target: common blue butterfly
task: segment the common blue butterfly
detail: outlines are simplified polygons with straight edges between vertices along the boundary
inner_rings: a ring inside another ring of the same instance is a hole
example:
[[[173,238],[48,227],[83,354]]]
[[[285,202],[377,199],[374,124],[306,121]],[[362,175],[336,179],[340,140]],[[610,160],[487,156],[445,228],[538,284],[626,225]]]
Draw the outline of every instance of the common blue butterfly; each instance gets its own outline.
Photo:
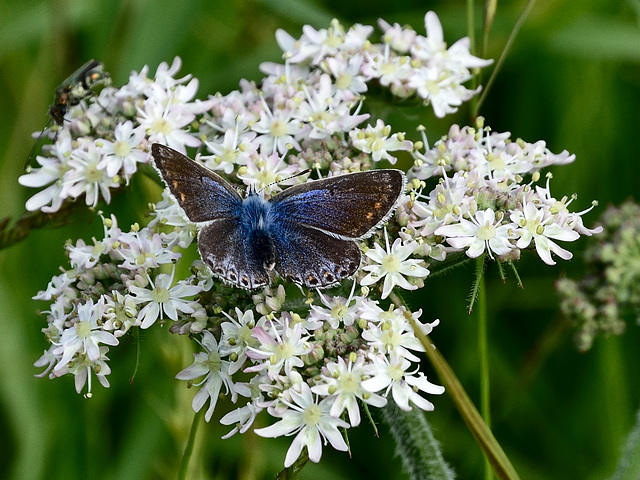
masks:
[[[157,167],[171,192],[190,220],[198,225],[198,245],[201,257],[215,275],[236,286],[247,289],[262,287],[270,283],[269,271],[274,269],[281,276],[306,287],[329,287],[356,273],[361,263],[361,253],[357,241],[370,236],[376,228],[390,216],[404,191],[406,182],[404,173],[394,169],[366,171],[312,181],[290,187],[266,200],[253,190],[244,198],[223,178],[179,152],[160,144],[152,144],[152,153]]]

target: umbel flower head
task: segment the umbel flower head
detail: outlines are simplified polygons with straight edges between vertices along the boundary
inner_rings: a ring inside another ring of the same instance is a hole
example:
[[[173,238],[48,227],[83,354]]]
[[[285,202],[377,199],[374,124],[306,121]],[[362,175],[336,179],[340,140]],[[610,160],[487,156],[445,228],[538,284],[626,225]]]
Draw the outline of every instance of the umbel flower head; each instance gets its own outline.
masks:
[[[267,288],[253,291],[239,290],[220,281],[199,258],[187,264],[199,226],[191,223],[166,191],[152,206],[148,223],[121,226],[115,214],[102,217],[103,237],[66,243],[70,264],[34,297],[49,303],[43,332],[50,346],[36,363],[51,378],[69,374],[75,376],[77,390],[91,393],[93,377],[108,388],[108,352],[130,331],[168,324],[172,333],[190,336],[198,344],[193,363],[176,375],[198,389],[191,406],[196,412],[206,408],[205,419],[209,422],[223,394],[237,407],[223,415],[221,423],[232,427],[225,437],[248,431],[261,411],[278,421],[255,432],[265,437],[294,436],[284,464],[292,465],[305,447],[312,461],[320,461],[323,444],[345,451],[344,431],[361,423],[360,406],[381,407],[392,400],[403,410],[433,410],[429,396],[443,394],[443,388],[428,381],[419,354],[425,350],[410,326],[409,318],[427,335],[439,322],[419,320],[430,315],[388,302],[394,289],[417,290],[423,287],[431,271],[450,255],[487,256],[497,261],[516,260],[522,250],[535,250],[545,263],[553,264],[552,254],[567,260],[572,255],[557,243],[597,232],[584,227],[580,214],[568,211],[569,200],[551,197],[550,182],[538,186],[541,168],[572,162],[572,154],[553,155],[542,141],[530,144],[478,124],[475,128],[455,126],[431,148],[424,133],[415,140],[366,112],[366,94],[373,83],[399,98],[417,97],[442,118],[480,91],[464,88],[472,70],[492,63],[470,55],[468,38],[447,46],[437,16],[431,11],[425,16],[426,37],[411,29],[380,21],[382,40],[376,44],[371,26],[355,25],[347,29],[335,20],[327,30],[305,26],[299,39],[279,30],[275,38],[283,50],[284,64],[262,63],[264,77],[258,84],[242,80],[238,90],[197,100],[198,80],[188,75],[179,78],[180,59],[161,64],[153,75],[147,66],[131,74],[125,86],[109,87],[69,108],[64,124],[56,131],[46,130],[51,142],[36,159],[38,165],[19,178],[22,185],[39,189],[25,205],[29,211],[55,212],[77,200],[93,208],[106,203],[151,161],[150,144],[158,142],[182,152],[198,147],[195,161],[214,170],[235,187],[251,188],[267,197],[308,177],[296,174],[311,169],[319,177],[369,170],[402,157],[414,159],[408,191],[385,226],[360,242],[364,263],[354,277],[332,290],[321,292],[296,288],[277,276]]]
[[[587,265],[585,276],[578,280],[563,278],[557,281],[556,286],[561,299],[561,309],[564,315],[576,325],[575,343],[579,350],[586,351],[591,347],[597,335],[601,333],[619,335],[625,331],[628,320],[637,322],[640,316],[640,206],[630,200],[617,207],[611,206],[601,215],[599,222],[604,233],[591,241],[585,252],[585,258]]]

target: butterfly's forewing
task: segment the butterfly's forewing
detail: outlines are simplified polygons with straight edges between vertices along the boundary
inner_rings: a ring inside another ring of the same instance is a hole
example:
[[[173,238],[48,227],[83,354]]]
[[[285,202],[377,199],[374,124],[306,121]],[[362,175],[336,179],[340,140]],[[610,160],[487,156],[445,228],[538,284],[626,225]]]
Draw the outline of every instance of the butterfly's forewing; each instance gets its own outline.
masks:
[[[238,223],[236,218],[219,219],[205,225],[200,230],[198,236],[198,246],[201,257],[215,275],[237,286],[248,289],[252,289],[268,285],[269,277],[264,267],[252,250],[246,243],[247,239],[238,227]]]
[[[404,174],[399,170],[387,169],[369,171],[328,178],[290,187],[271,199],[272,209],[276,215],[295,223],[324,231],[336,236],[355,239],[364,238],[383,221],[387,218],[397,204],[399,197],[404,191],[406,181]]]
[[[152,153],[157,167],[171,192],[192,222],[205,222],[237,215],[242,200],[240,196],[223,178],[177,151],[160,144],[152,144]]]
[[[331,236],[315,229],[298,226],[279,233],[278,228],[274,229],[272,237],[276,252],[275,270],[284,278],[288,278],[298,284],[305,285],[310,288],[327,287],[335,284],[347,277],[353,276],[359,267],[361,259],[361,252],[355,241],[342,239]]]

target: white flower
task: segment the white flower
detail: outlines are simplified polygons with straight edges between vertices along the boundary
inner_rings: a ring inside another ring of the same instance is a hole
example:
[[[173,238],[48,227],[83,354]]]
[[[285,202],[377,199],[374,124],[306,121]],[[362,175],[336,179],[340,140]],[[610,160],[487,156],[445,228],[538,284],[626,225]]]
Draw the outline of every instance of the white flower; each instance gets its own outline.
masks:
[[[252,142],[256,136],[256,132],[249,132],[243,136],[242,140],[239,140],[237,128],[226,130],[223,139],[213,142],[205,142],[205,146],[214,155],[202,155],[200,158],[209,169],[221,171],[228,175],[232,173],[238,165],[246,165],[251,155],[256,154],[257,146]]]
[[[173,263],[181,257],[180,252],[173,252],[170,247],[165,246],[161,236],[149,229],[142,229],[141,231],[125,233],[120,236],[120,247],[117,249],[118,255],[124,260],[119,266],[126,269],[142,271],[151,268],[155,268],[160,265]]]
[[[262,411],[263,407],[259,406],[257,401],[253,401],[243,406],[228,413],[220,419],[220,423],[224,425],[229,425],[236,424],[236,426],[228,433],[220,438],[226,439],[231,437],[236,433],[240,433],[242,434],[249,430],[253,423],[258,413]]]
[[[218,343],[212,333],[205,329],[202,336],[201,345],[206,351],[193,354],[195,359],[193,364],[177,374],[176,378],[183,380],[192,380],[200,377],[204,375],[205,379],[194,385],[202,387],[194,397],[192,403],[193,410],[198,413],[209,398],[211,400],[205,416],[205,421],[210,421],[216,405],[222,387],[224,384],[227,394],[231,393],[231,402],[237,402],[237,392],[232,381],[229,371],[230,363],[226,360],[222,360],[218,347]]]
[[[105,295],[104,324],[104,330],[113,331],[115,336],[119,337],[125,334],[136,321],[138,310],[135,300],[132,296],[124,294],[116,290],[110,295]]]
[[[380,245],[376,243],[374,248],[367,251],[365,255],[378,264],[363,266],[363,270],[370,272],[359,282],[363,286],[368,286],[374,284],[384,277],[384,282],[382,294],[383,299],[388,296],[396,285],[408,290],[414,290],[418,288],[417,285],[413,285],[406,280],[405,276],[421,278],[426,278],[429,274],[429,270],[421,265],[422,260],[408,258],[418,246],[417,242],[412,242],[406,245],[402,245],[402,240],[398,237],[389,250],[388,244],[386,252]]]
[[[252,142],[261,147],[260,151],[269,154],[277,152],[283,154],[293,147],[300,152],[301,148],[295,137],[303,136],[303,133],[309,128],[305,126],[299,120],[292,117],[293,113],[290,109],[284,108],[277,108],[272,112],[263,98],[262,104],[262,108],[259,113],[260,119],[250,127],[252,130],[260,134]]]
[[[77,321],[73,326],[64,330],[59,340],[59,345],[55,352],[62,354],[60,361],[55,367],[53,371],[58,371],[65,367],[76,354],[85,354],[89,362],[95,362],[99,360],[101,356],[100,348],[99,344],[116,345],[119,343],[117,338],[112,334],[104,331],[97,321],[102,320],[104,308],[104,300],[101,298],[96,304],[90,299],[83,303],[79,303],[76,310],[77,316]]]
[[[33,299],[47,301],[63,297],[74,298],[76,295],[76,291],[73,285],[75,281],[75,272],[72,270],[67,272],[63,271],[61,275],[54,276],[48,284],[47,288],[38,292],[38,294],[33,297]]]
[[[408,81],[408,86],[415,89],[420,97],[424,99],[430,103],[437,118],[442,118],[448,114],[457,112],[459,106],[464,102],[468,100],[480,91],[481,86],[474,90],[467,89],[460,84],[471,78],[470,74],[463,76],[456,75],[441,69],[436,66],[422,67],[414,70],[412,75]]]
[[[360,68],[364,58],[360,55],[350,57],[326,58],[326,64],[329,72],[333,76],[337,99],[347,101],[352,101],[359,98],[359,94],[367,91],[367,85],[364,78],[360,73]]]
[[[425,16],[425,29],[428,37],[418,36],[411,50],[415,57],[432,63],[437,62],[446,65],[447,68],[453,71],[465,71],[470,68],[481,68],[490,65],[494,60],[487,60],[472,56],[469,50],[470,41],[467,36],[455,42],[448,50],[445,42],[441,24],[436,13],[432,11],[428,11]]]
[[[520,237],[515,245],[519,248],[523,249],[529,246],[532,240],[534,241],[536,250],[541,259],[548,265],[553,265],[556,263],[551,256],[551,251],[564,260],[568,260],[572,258],[572,253],[559,246],[551,239],[566,241],[574,241],[578,239],[580,235],[569,226],[560,224],[558,216],[552,215],[543,208],[538,209],[534,203],[526,200],[522,210],[515,210],[511,212],[511,220],[520,227],[516,230]]]
[[[253,334],[253,329],[257,326],[263,326],[266,321],[266,317],[261,317],[257,323],[254,319],[254,314],[253,310],[248,310],[243,313],[237,306],[235,309],[237,320],[233,317],[224,313],[228,321],[223,322],[221,326],[222,332],[220,351],[223,355],[230,355],[235,358],[230,365],[229,373],[233,374],[243,366],[247,358],[247,346],[259,347],[259,342]]]
[[[200,140],[187,132],[188,125],[194,120],[195,116],[188,109],[181,105],[173,105],[165,106],[160,103],[149,100],[144,103],[142,108],[138,107],[138,116],[137,120],[146,132],[150,144],[155,142],[164,144],[183,153],[186,153],[186,147],[196,147],[200,145]]]
[[[433,404],[418,394],[418,391],[436,395],[444,393],[444,387],[433,384],[427,381],[423,373],[419,373],[417,377],[407,372],[410,362],[399,353],[392,351],[390,355],[371,355],[372,363],[367,364],[364,371],[372,377],[362,382],[363,388],[373,393],[385,389],[385,397],[391,391],[394,400],[400,409],[407,411],[411,410],[410,401],[422,410],[429,411],[434,409]]]
[[[387,48],[384,53],[377,53],[372,55],[368,53],[365,55],[366,61],[362,66],[362,73],[369,79],[377,79],[382,86],[388,86],[394,94],[404,98],[410,95],[413,91],[406,87],[406,82],[412,74],[413,70],[408,56],[389,56]]]
[[[90,397],[92,392],[92,378],[91,374],[94,373],[102,386],[108,389],[109,383],[107,377],[111,372],[109,365],[107,364],[108,358],[106,355],[108,352],[108,347],[103,346],[99,347],[100,355],[98,359],[93,361],[89,359],[86,354],[79,354],[72,363],[66,365],[57,375],[61,375],[69,373],[75,376],[74,382],[76,391],[79,394],[84,387],[88,382],[86,397]]]
[[[456,249],[462,249],[469,247],[466,251],[467,257],[478,258],[486,249],[490,257],[493,258],[492,252],[498,255],[506,255],[514,247],[509,240],[514,237],[516,225],[511,223],[501,225],[501,219],[496,220],[494,211],[490,209],[482,211],[477,211],[474,216],[470,216],[470,220],[460,218],[459,223],[441,226],[434,231],[435,235],[441,235],[447,237],[447,242]]]
[[[87,245],[82,239],[78,239],[75,246],[70,244],[65,247],[68,253],[71,266],[75,268],[89,269],[96,265],[100,259],[100,256],[106,252],[106,248],[107,246],[93,238],[93,245]]]
[[[330,416],[330,409],[333,402],[329,399],[324,399],[318,403],[314,400],[310,387],[304,382],[300,385],[301,391],[289,390],[293,403],[288,404],[289,408],[277,415],[282,419],[271,426],[254,430],[260,436],[272,438],[298,433],[287,452],[284,464],[285,468],[291,466],[299,456],[303,448],[307,447],[310,460],[317,463],[321,459],[322,451],[322,438],[325,444],[329,442],[335,450],[347,451],[348,447],[338,428],[348,428],[349,424],[343,420]]]
[[[134,285],[130,285],[129,289],[134,296],[136,304],[147,303],[138,313],[138,323],[142,329],[148,328],[159,318],[163,319],[165,316],[175,321],[178,320],[178,311],[187,314],[193,313],[194,309],[190,304],[191,300],[185,300],[185,297],[191,297],[201,292],[201,288],[196,285],[191,285],[179,282],[175,286],[171,287],[174,271],[170,274],[158,274],[155,279],[155,282],[149,278],[149,288],[144,288]]]
[[[292,63],[299,63],[311,58],[311,64],[318,64],[324,57],[336,55],[345,41],[345,35],[344,28],[338,21],[334,19],[330,28],[317,30],[309,25],[302,26],[303,34],[297,42],[292,38],[287,38],[281,30],[277,38],[280,45],[285,51],[291,53],[289,60]]]
[[[408,140],[404,140],[404,133],[397,133],[390,136],[391,131],[391,127],[385,125],[381,119],[378,119],[375,127],[368,125],[365,130],[359,129],[352,129],[349,133],[353,146],[365,153],[369,153],[374,161],[387,160],[394,165],[397,159],[388,153],[391,151],[397,151],[401,150],[410,151],[413,147],[413,143]]]
[[[150,155],[139,148],[145,134],[143,126],[134,127],[131,121],[126,121],[125,123],[116,125],[114,132],[115,141],[105,140],[100,140],[98,144],[101,151],[104,156],[96,167],[102,170],[106,170],[108,176],[115,177],[121,170],[128,185],[131,176],[136,172],[138,163],[149,163]]]
[[[263,360],[263,362],[243,370],[247,372],[257,372],[266,369],[272,378],[283,370],[287,373],[295,367],[301,368],[304,364],[300,356],[310,353],[313,346],[307,342],[308,335],[302,336],[307,332],[303,330],[302,324],[298,323],[291,327],[286,317],[284,322],[281,326],[283,332],[279,333],[273,321],[270,322],[271,326],[268,331],[261,327],[254,327],[253,334],[261,344],[258,348],[248,347],[247,356],[254,360]]]
[[[54,353],[56,346],[52,344],[49,349],[44,352],[43,354],[34,364],[35,367],[46,367],[41,373],[33,375],[39,379],[45,376],[50,373],[55,365],[59,361],[59,356]]]
[[[54,157],[50,157],[36,156],[36,160],[42,167],[33,169],[29,168],[28,173],[23,175],[18,178],[18,182],[22,185],[27,187],[36,188],[47,186],[48,187],[35,194],[26,202],[25,208],[29,211],[41,210],[45,212],[54,212],[58,210],[63,202],[64,198],[61,194],[62,190],[62,184],[61,180],[67,168],[60,160]]]
[[[295,116],[301,121],[306,122],[311,128],[307,137],[311,139],[322,140],[338,132],[346,132],[352,129],[368,118],[368,114],[351,113],[352,103],[339,101],[333,94],[333,85],[329,75],[322,74],[313,89],[305,89],[306,100],[300,103]]]
[[[341,326],[348,326],[352,325],[358,316],[358,312],[364,297],[355,297],[348,299],[338,296],[334,297],[321,293],[319,295],[321,301],[326,308],[314,305],[311,305],[311,310],[308,320],[307,328],[314,329],[322,327],[324,322],[328,322],[333,329],[341,328]]]
[[[71,152],[71,156],[67,164],[70,168],[65,172],[63,176],[61,196],[76,198],[85,193],[85,200],[87,205],[94,207],[97,205],[100,194],[108,204],[111,198],[110,188],[115,188],[119,186],[115,179],[107,174],[106,170],[101,170],[98,166],[101,160],[101,153],[95,145],[91,144],[85,144],[85,148],[75,150]]]
[[[424,348],[416,337],[410,324],[405,317],[406,309],[402,307],[394,310],[390,309],[386,311],[380,309],[376,316],[376,310],[368,309],[361,317],[370,321],[367,328],[362,332],[362,338],[366,340],[369,346],[380,353],[387,354],[393,351],[414,362],[421,360],[409,350],[423,352]],[[421,324],[418,320],[423,311],[412,312],[412,316],[424,335],[429,335],[435,326],[439,325],[439,319],[431,323]],[[375,318],[369,317],[373,313]]]
[[[423,236],[427,236],[433,234],[438,227],[445,224],[457,223],[463,215],[469,212],[473,197],[465,183],[469,181],[457,173],[450,179],[445,176],[445,181],[439,184],[430,192],[428,205],[418,198],[413,202],[412,213],[416,215],[418,219],[409,223]]]
[[[397,23],[392,26],[383,19],[379,19],[378,24],[383,31],[384,32],[383,41],[391,46],[397,53],[407,53],[415,42],[417,34],[412,28],[404,28]]]
[[[358,426],[361,420],[358,400],[377,407],[383,407],[387,403],[384,397],[368,391],[362,387],[362,380],[366,377],[364,369],[364,357],[360,355],[354,363],[350,359],[348,363],[342,358],[338,356],[338,362],[330,362],[326,365],[320,378],[322,382],[310,388],[316,394],[329,397],[332,401],[330,415],[336,418],[340,417],[343,411],[347,410],[351,426]]]
[[[288,164],[276,152],[267,156],[261,155],[257,155],[253,158],[249,159],[246,166],[239,169],[238,176],[245,184],[251,186],[256,191],[264,189],[265,191],[271,193],[272,191],[281,190],[280,185],[294,184],[297,180],[292,177],[297,172],[299,168],[297,164]]]

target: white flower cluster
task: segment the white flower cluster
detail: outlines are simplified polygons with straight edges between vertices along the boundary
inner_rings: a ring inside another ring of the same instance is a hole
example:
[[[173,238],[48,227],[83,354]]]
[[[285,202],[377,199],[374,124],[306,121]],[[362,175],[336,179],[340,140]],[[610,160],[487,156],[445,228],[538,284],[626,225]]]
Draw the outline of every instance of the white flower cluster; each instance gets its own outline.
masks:
[[[346,294],[344,285],[326,294],[291,288],[280,278],[268,288],[253,292],[235,289],[214,278],[202,261],[193,261],[187,278],[178,278],[176,264],[196,237],[196,226],[187,221],[165,193],[148,225],[122,232],[114,215],[104,219],[104,238],[67,244],[70,266],[34,298],[50,302],[44,332],[51,345],[36,363],[51,377],[74,374],[78,391],[91,388],[92,374],[107,387],[109,347],[132,328],[146,329],[157,323],[172,321],[171,332],[194,335],[201,348],[194,363],[176,376],[200,387],[192,403],[197,412],[208,403],[205,419],[210,420],[221,391],[241,406],[224,416],[221,423],[234,426],[229,435],[249,430],[257,413],[263,410],[280,421],[255,432],[266,437],[297,434],[284,462],[291,466],[305,446],[312,461],[320,460],[323,439],[339,451],[347,448],[339,428],[360,424],[359,403],[382,407],[391,396],[401,409],[434,407],[420,393],[441,394],[444,388],[431,384],[419,370],[417,352],[423,351],[408,321],[421,315],[384,302],[395,286],[412,291],[423,286],[430,269],[450,252],[466,249],[471,257],[485,252],[506,258],[533,242],[544,261],[551,264],[550,250],[564,258],[571,256],[550,239],[571,240],[588,233],[578,214],[567,212],[568,201],[553,199],[547,189],[522,183],[522,175],[536,172],[544,166],[571,161],[569,155],[553,156],[542,143],[508,142],[508,134],[490,134],[488,129],[452,128],[448,136],[426,151],[379,119],[363,125],[371,117],[363,111],[363,94],[374,84],[402,97],[414,95],[430,103],[436,116],[445,116],[477,92],[460,85],[470,77],[470,69],[491,63],[470,55],[466,38],[447,48],[437,16],[429,11],[425,19],[428,36],[379,21],[384,32],[381,44],[370,43],[373,27],[356,25],[346,30],[336,21],[325,31],[306,27],[298,40],[279,30],[276,38],[285,52],[285,65],[263,64],[264,79],[258,85],[243,80],[240,90],[195,101],[197,81],[189,76],[175,79],[181,61],[160,65],[152,80],[146,67],[121,88],[108,88],[68,109],[64,125],[50,134],[53,141],[37,159],[39,166],[20,178],[22,185],[43,188],[27,202],[27,209],[51,212],[84,195],[87,205],[94,207],[102,200],[109,203],[112,189],[126,185],[142,164],[151,162],[148,145],[158,141],[185,153],[188,146],[202,148],[195,160],[222,174],[231,184],[249,186],[267,195],[303,178],[291,176],[307,169],[329,176],[370,169],[376,161],[396,162],[395,152],[411,152],[415,159],[410,190],[383,232],[362,242],[365,263]],[[441,182],[426,196],[424,179],[441,174]],[[428,334],[438,321],[421,326]]]
[[[210,420],[223,387],[234,403],[244,397],[244,405],[224,416],[221,423],[236,426],[227,436],[249,430],[257,413],[263,410],[281,420],[273,426],[255,430],[258,434],[269,437],[298,433],[285,460],[285,466],[291,465],[298,457],[302,448],[307,447],[311,461],[318,461],[321,455],[322,437],[338,450],[346,450],[346,444],[336,427],[356,426],[361,422],[358,401],[378,407],[385,406],[389,393],[401,409],[410,410],[412,404],[424,410],[433,410],[433,405],[418,393],[441,394],[445,389],[429,382],[416,366],[420,360],[413,352],[424,351],[405,316],[410,314],[417,323],[421,312],[410,313],[403,307],[383,310],[375,299],[350,294],[349,298],[319,294],[322,306],[313,305],[302,315],[294,311],[281,311],[285,298],[283,286],[251,297],[247,291],[238,296],[238,304],[246,305],[244,310],[237,307],[216,314],[216,298],[229,292],[232,288],[215,284],[210,272],[199,259],[191,265],[189,277],[174,281],[175,264],[182,256],[174,250],[188,247],[194,237],[194,229],[177,215],[178,207],[166,197],[156,208],[156,216],[145,228],[122,232],[114,215],[103,220],[105,237],[88,244],[81,240],[66,246],[71,268],[54,277],[46,289],[33,298],[52,302],[47,314],[48,325],[43,331],[52,345],[34,365],[46,368],[39,376],[57,377],[72,373],[78,393],[87,385],[90,394],[93,373],[104,387],[109,387],[108,346],[118,346],[118,339],[133,327],[146,329],[158,322],[173,321],[172,332],[201,334],[200,344],[204,351],[195,355],[195,363],[178,374],[177,378],[190,381],[203,377],[196,385],[201,387],[193,400],[193,407],[197,412],[209,401],[205,419]],[[429,334],[438,321],[421,326],[424,333]],[[254,310],[266,312],[255,319]],[[346,410],[349,423],[340,418]]]
[[[32,168],[18,179],[21,185],[43,189],[27,200],[26,209],[32,211],[55,212],[66,202],[84,196],[87,206],[96,207],[100,199],[110,203],[111,190],[127,184],[140,165],[152,162],[148,146],[154,142],[163,143],[184,153],[186,147],[198,147],[202,142],[189,129],[197,114],[201,114],[210,107],[210,102],[193,101],[199,82],[189,76],[178,79],[173,78],[182,65],[177,57],[170,67],[164,63],[159,66],[154,79],[147,78],[148,68],[132,73],[127,84],[119,88],[105,87],[98,96],[91,97],[68,109],[62,129],[56,125],[45,132],[55,140],[36,160],[40,167]]]
[[[560,201],[552,196],[549,187],[551,175],[547,175],[546,186],[533,185],[540,179],[540,169],[552,165],[565,165],[576,158],[565,151],[557,155],[550,152],[543,141],[532,144],[519,140],[511,142],[509,133],[494,133],[484,126],[477,129],[453,125],[445,137],[424,152],[414,151],[415,165],[409,173],[417,189],[421,191],[425,180],[435,176],[441,176],[439,184],[428,195],[416,194],[406,204],[402,222],[405,227],[401,234],[403,238],[420,239],[435,257],[441,259],[449,252],[463,251],[472,259],[486,253],[493,259],[496,254],[501,260],[510,261],[518,259],[521,251],[533,244],[537,253],[546,264],[553,265],[552,252],[564,260],[572,259],[572,253],[559,246],[555,241],[575,241],[582,235],[590,236],[602,231],[601,227],[591,230],[585,227],[581,216],[593,207],[581,212],[569,212],[568,207],[572,200],[564,196]],[[449,246],[442,248],[443,238]]]

